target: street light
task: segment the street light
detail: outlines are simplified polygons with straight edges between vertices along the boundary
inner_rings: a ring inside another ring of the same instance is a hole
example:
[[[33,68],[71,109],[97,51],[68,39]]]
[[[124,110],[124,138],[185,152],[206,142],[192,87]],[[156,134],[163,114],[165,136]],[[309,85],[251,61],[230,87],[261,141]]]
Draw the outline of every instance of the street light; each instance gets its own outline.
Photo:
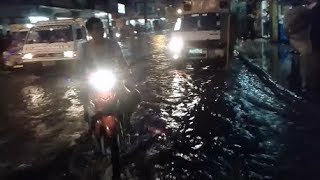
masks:
[[[182,9],[177,9],[177,13],[180,14],[182,14],[183,10],[182,12]]]

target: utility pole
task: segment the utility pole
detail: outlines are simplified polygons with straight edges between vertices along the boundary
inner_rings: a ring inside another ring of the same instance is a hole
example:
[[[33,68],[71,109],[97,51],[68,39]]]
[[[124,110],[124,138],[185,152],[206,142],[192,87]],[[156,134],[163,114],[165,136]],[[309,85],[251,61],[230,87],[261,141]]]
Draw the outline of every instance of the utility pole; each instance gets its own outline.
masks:
[[[148,10],[147,12],[148,4],[147,6],[148,0],[144,0],[144,18],[145,26],[144,24],[145,32],[147,32],[147,16]]]
[[[271,25],[271,38],[272,42],[277,42],[278,40],[278,18],[279,20],[278,13],[278,0],[271,0],[269,8]]]

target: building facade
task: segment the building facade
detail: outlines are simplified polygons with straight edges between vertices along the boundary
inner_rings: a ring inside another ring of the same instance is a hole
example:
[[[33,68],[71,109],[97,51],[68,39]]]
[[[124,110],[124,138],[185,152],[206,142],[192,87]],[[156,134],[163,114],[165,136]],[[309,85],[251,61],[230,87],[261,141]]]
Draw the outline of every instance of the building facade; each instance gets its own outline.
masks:
[[[9,1],[0,1],[0,23],[3,27],[8,24],[23,23],[29,23],[28,17],[33,16],[44,16],[50,19],[54,19],[57,17],[72,17],[76,18],[78,17],[87,18],[92,16],[96,13],[102,12],[107,13],[117,13],[118,9],[118,0],[11,0]]]

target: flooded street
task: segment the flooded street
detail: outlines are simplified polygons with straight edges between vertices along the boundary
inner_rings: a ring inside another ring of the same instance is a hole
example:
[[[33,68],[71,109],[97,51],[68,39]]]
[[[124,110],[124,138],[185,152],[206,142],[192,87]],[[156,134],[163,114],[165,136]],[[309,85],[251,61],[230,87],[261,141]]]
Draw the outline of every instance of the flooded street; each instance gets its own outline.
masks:
[[[142,158],[131,159],[125,167],[137,179],[224,179],[299,179],[303,178],[312,179],[318,177],[320,170],[317,165],[320,149],[316,139],[319,134],[318,128],[306,127],[305,123],[300,120],[308,119],[305,115],[295,108],[300,107],[300,102],[288,103],[294,100],[278,99],[276,94],[264,85],[256,75],[251,73],[241,62],[235,59],[231,63],[227,71],[209,66],[196,70],[189,65],[184,70],[177,70],[166,54],[166,36],[159,35],[151,38],[146,46],[150,46],[150,51],[146,52],[144,58],[136,58],[133,69],[138,88],[142,95],[142,104],[132,117],[132,124],[139,130],[143,127],[151,127],[162,130],[163,135],[141,149],[137,156]],[[30,175],[27,171],[12,179],[21,179],[26,177],[36,179],[75,179],[68,175],[68,169],[67,162],[68,150],[87,129],[82,117],[83,113],[83,108],[79,100],[79,80],[60,75],[48,74],[40,77],[20,72],[14,73],[1,73],[0,78],[2,84],[0,111],[1,116],[0,129],[0,173],[4,174],[16,170],[30,167],[36,169]],[[131,170],[136,166],[138,170]]]
[[[3,89],[4,93],[1,94],[3,115],[1,118],[1,127],[0,131],[1,135],[0,162],[1,160],[2,170],[27,166],[31,166],[35,163],[40,164],[54,158],[59,153],[66,150],[72,143],[75,139],[79,138],[81,133],[85,130],[85,123],[81,120],[81,116],[83,109],[77,97],[77,91],[70,79],[64,77],[48,76],[41,77],[18,72],[3,76],[1,81],[7,83]]]
[[[147,71],[148,75],[140,90],[144,96],[147,105],[141,108],[141,118],[148,122],[166,126],[168,138],[166,143],[170,146],[165,155],[160,151],[155,167],[159,179],[273,179],[277,165],[277,159],[281,157],[282,148],[281,136],[290,122],[285,116],[290,107],[284,102],[278,100],[271,90],[265,87],[256,76],[252,74],[238,62],[233,62],[228,72],[210,67],[206,67],[201,70],[196,71],[189,67],[184,71],[177,70],[171,66],[170,60],[166,58],[163,47],[156,47],[149,64],[151,68]],[[162,40],[159,36],[154,43],[158,44]],[[155,145],[155,151],[160,147]]]

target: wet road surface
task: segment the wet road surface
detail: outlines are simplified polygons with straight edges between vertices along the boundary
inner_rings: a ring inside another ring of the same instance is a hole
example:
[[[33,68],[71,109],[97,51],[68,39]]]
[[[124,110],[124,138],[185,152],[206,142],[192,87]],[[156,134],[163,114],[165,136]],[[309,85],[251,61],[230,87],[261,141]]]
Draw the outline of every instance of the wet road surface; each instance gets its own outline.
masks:
[[[3,84],[2,88],[1,99],[3,116],[1,116],[0,160],[3,167],[8,169],[25,166],[31,166],[34,162],[39,163],[44,162],[55,157],[55,155],[70,146],[73,140],[77,139],[85,129],[85,123],[81,121],[82,107],[77,97],[77,90],[70,80],[62,77],[58,78],[54,76],[39,77],[24,73],[17,72],[13,74],[2,75],[1,79]]]
[[[300,102],[293,104],[287,103],[292,101],[279,100],[275,94],[261,82],[257,76],[249,72],[247,68],[235,59],[227,71],[211,67],[204,67],[199,70],[195,70],[189,65],[183,70],[177,70],[170,61],[165,52],[166,37],[162,36],[154,36],[149,42],[151,49],[145,59],[138,60],[133,67],[133,72],[143,99],[140,107],[133,115],[132,122],[137,129],[141,129],[146,126],[161,129],[164,135],[158,138],[140,149],[133,159],[128,162],[125,169],[133,178],[148,179],[294,179],[318,177],[317,161],[320,147],[315,143],[319,131],[317,127],[309,128],[301,119],[308,118],[299,109]],[[79,83],[76,79],[71,80],[64,76],[49,75],[38,77],[21,73],[11,74],[1,75],[1,82],[6,85],[2,90],[1,112],[3,117],[1,122],[0,157],[2,171],[18,167],[36,164],[41,160],[58,158],[43,169],[41,167],[31,173],[25,172],[23,176],[17,177],[28,177],[40,179],[72,179],[68,172],[67,159],[64,154],[70,145],[85,131],[86,127],[82,119],[83,110],[79,101],[77,88]],[[309,169],[300,169],[305,166]]]

